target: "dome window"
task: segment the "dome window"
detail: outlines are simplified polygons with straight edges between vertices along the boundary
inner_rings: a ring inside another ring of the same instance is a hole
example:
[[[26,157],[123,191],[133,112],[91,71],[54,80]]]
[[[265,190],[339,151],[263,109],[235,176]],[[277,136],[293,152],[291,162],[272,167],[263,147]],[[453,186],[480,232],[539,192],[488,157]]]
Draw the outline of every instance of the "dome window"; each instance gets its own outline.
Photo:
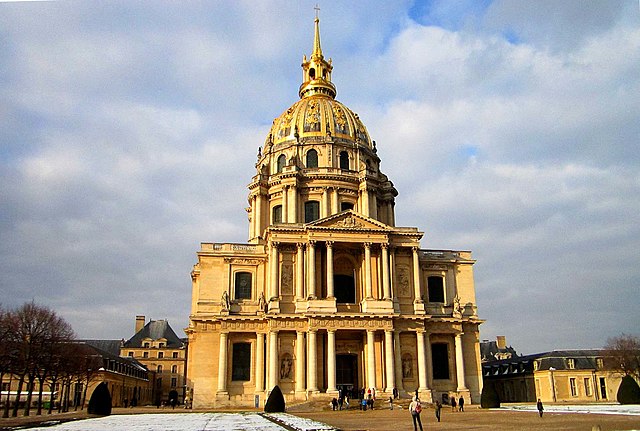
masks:
[[[349,156],[347,151],[342,151],[339,156],[340,160],[340,169],[347,170],[349,170]]]
[[[282,223],[282,205],[278,205],[273,207],[272,212],[272,224]]]
[[[317,201],[307,201],[309,202],[305,202],[305,223],[309,223],[320,218],[319,213],[319,202]]]
[[[318,155],[316,150],[312,149],[307,152],[306,157],[306,167],[309,168],[317,168],[318,166]]]
[[[310,68],[309,71],[309,76],[311,80],[315,79],[315,70],[314,68]]]
[[[280,155],[277,160],[277,173],[281,173],[282,172],[284,168],[286,163],[286,159],[285,155]]]

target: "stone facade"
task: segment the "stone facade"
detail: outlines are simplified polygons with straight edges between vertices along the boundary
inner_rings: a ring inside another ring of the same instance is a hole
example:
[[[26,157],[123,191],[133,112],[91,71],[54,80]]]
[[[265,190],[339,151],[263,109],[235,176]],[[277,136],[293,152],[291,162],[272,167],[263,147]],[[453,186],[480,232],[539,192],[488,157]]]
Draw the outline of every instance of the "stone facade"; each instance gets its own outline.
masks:
[[[257,154],[256,173],[248,187],[249,243],[202,243],[192,274],[193,292],[189,327],[188,388],[193,394],[193,408],[261,405],[272,388],[278,384],[288,401],[321,398],[365,388],[387,397],[395,387],[404,396],[418,392],[425,401],[453,394],[466,397],[467,402],[480,402],[481,380],[478,327],[482,323],[477,314],[471,252],[420,249],[421,232],[415,227],[395,227],[395,187],[381,171],[376,146],[357,114],[335,99],[336,90],[331,80],[332,63],[324,59],[320,45],[319,25],[316,17],[313,52],[310,58],[303,57],[303,82],[299,90],[300,100],[274,120],[270,133]]]

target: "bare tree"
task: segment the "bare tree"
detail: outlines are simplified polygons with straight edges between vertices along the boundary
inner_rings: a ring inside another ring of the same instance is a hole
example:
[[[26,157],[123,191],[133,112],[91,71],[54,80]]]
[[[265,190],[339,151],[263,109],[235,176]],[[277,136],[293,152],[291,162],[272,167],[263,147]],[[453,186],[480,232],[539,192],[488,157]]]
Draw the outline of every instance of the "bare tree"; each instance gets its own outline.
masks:
[[[630,375],[637,379],[640,379],[640,337],[632,335],[623,334],[617,337],[609,338],[604,348],[607,366],[612,370],[625,375]]]
[[[24,416],[30,415],[31,402],[36,378],[48,367],[47,363],[53,352],[54,347],[61,343],[69,343],[74,337],[73,332],[70,325],[49,308],[37,305],[32,301],[15,310],[8,312],[8,319],[9,329],[7,338],[12,350],[16,353],[12,360],[12,371],[18,379],[17,393],[11,416],[17,416],[24,383],[27,382],[27,399],[25,405]],[[39,399],[43,396],[40,392]]]

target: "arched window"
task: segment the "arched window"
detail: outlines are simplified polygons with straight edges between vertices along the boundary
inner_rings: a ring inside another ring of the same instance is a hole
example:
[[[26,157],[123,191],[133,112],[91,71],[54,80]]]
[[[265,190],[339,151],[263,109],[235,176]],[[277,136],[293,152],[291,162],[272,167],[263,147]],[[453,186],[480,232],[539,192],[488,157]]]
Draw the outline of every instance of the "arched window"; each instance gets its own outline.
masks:
[[[427,280],[428,296],[429,302],[445,303],[444,286],[443,277],[439,276],[429,276]]]
[[[306,167],[309,168],[317,168],[318,166],[318,155],[316,150],[312,149],[307,152],[306,157]]]
[[[349,170],[349,155],[347,151],[343,151],[341,152],[340,153],[340,169],[347,170]]]
[[[320,218],[319,213],[319,202],[317,201],[309,201],[305,202],[305,223],[309,223]]]
[[[282,223],[282,205],[277,205],[273,207],[272,212],[272,224],[281,223]]]
[[[172,365],[171,372],[175,374],[175,373],[179,372],[177,370],[177,365]]]
[[[286,159],[285,155],[280,155],[277,160],[277,173],[281,173],[282,172],[284,168],[286,163]]]
[[[157,368],[157,372],[158,374],[162,373],[163,369],[162,365],[158,365]]]
[[[252,281],[252,274],[248,272],[235,272],[235,299],[251,299]]]
[[[309,76],[311,80],[315,79],[315,70],[314,68],[310,68],[309,71]]]

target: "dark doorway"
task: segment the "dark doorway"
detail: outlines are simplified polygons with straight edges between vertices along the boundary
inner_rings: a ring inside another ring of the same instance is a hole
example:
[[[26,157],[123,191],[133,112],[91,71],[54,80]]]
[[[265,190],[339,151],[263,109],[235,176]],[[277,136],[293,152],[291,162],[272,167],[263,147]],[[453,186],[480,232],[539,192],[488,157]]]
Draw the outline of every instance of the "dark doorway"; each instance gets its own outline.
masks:
[[[353,354],[338,354],[336,357],[336,379],[337,387],[342,390],[344,394],[349,394],[353,391],[357,391],[358,385],[357,360],[357,355]]]
[[[356,303],[355,284],[354,277],[347,275],[339,275],[334,275],[334,285],[335,295],[337,303]]]

